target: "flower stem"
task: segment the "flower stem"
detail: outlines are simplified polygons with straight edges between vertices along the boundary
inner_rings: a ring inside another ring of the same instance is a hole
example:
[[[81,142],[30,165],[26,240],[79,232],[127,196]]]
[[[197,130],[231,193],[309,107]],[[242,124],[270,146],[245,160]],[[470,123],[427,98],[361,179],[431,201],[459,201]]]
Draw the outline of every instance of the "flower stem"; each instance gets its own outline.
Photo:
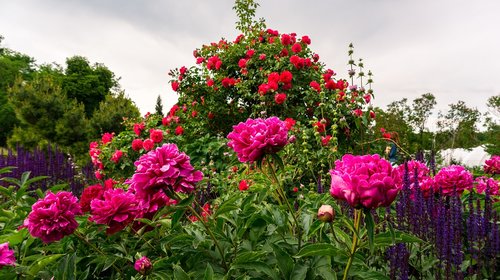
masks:
[[[296,216],[296,212],[291,206],[284,192],[282,185],[281,185],[273,166],[270,162],[268,162],[268,166],[272,177],[274,182],[277,186],[277,192],[278,194],[285,203],[288,209],[292,215],[297,231],[298,246],[298,250],[302,249],[301,248],[301,244],[302,232],[300,227]]]
[[[75,237],[76,236],[86,244],[92,248],[94,250],[103,256],[106,257],[106,254],[92,243],[87,240],[80,232],[76,231],[74,233]],[[123,275],[123,273],[120,268],[117,267],[113,261],[112,265],[115,270],[120,274],[118,275]]]
[[[345,268],[344,273],[343,280],[346,280],[348,275],[349,270],[352,264],[357,248],[359,239],[358,238],[359,231],[361,219],[362,219],[362,210],[360,209],[355,209],[354,216],[354,228],[352,245],[350,254],[348,262]]]
[[[204,217],[200,216],[200,215],[192,206],[188,205],[187,207],[190,212],[201,222],[212,239],[222,259],[222,265],[227,272],[228,268],[225,258],[224,253],[224,252],[221,248],[215,236],[205,221]],[[168,190],[164,189],[163,189],[167,196],[171,197],[169,198],[174,198],[178,201],[182,200],[179,195],[175,192],[169,189]],[[203,209],[196,199],[194,199],[194,203],[199,207]]]

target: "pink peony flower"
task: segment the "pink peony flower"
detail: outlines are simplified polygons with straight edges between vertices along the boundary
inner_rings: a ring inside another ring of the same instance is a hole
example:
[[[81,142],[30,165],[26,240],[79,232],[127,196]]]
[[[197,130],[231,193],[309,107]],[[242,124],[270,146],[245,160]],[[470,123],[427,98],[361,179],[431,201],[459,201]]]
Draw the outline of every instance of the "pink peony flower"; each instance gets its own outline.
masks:
[[[8,242],[6,242],[1,244],[0,245],[0,269],[4,266],[14,266],[16,261],[13,250],[9,249],[8,244],[9,246]]]
[[[241,122],[237,125],[233,126],[233,131],[228,134],[227,138],[229,139],[228,146],[234,150],[241,162],[253,162],[262,158],[266,154],[272,154],[277,152],[283,148],[287,144],[288,132],[287,125],[277,117],[271,117],[267,119],[248,119],[245,123]]]
[[[134,269],[140,273],[142,275],[148,275],[152,268],[152,264],[150,260],[145,256],[141,257],[142,258],[137,259],[134,265]]]
[[[490,159],[486,160],[484,166],[483,165],[484,171],[485,173],[494,175],[499,174],[500,174],[500,156],[496,155],[493,155]]]
[[[347,202],[353,207],[358,208],[363,207],[371,209],[388,206],[393,202],[397,195],[398,191],[394,178],[394,172],[390,163],[378,155],[370,155],[356,156],[347,154],[335,162],[335,169],[330,170],[331,180],[331,187],[330,192],[333,197]]]
[[[434,178],[434,191],[438,193],[441,189],[443,195],[450,195],[457,194],[461,195],[464,190],[472,187],[473,181],[473,175],[467,170],[463,166],[457,165],[451,165],[443,168],[438,172]]]
[[[62,191],[54,194],[50,191],[48,191],[45,197],[39,200],[32,206],[32,210],[27,218],[27,226],[31,236],[40,238],[43,242],[48,243],[60,240],[65,236],[73,233],[78,226],[78,224],[75,219],[75,216],[83,214],[77,198],[71,193],[66,191]]]
[[[136,169],[135,173],[130,180],[130,188],[136,192],[139,197],[145,197],[149,195],[153,195],[161,189],[171,188],[176,192],[180,192],[189,193],[194,191],[196,183],[203,178],[203,174],[199,171],[194,170],[190,162],[190,158],[184,153],[180,152],[175,144],[164,144],[164,145],[140,157],[135,163]]]
[[[480,176],[482,177],[477,177],[474,181],[474,183],[477,193],[485,193],[485,192],[488,187],[489,191],[489,195],[500,195],[500,182],[495,180],[496,179],[486,177],[484,176]]]
[[[410,189],[414,189],[415,179],[415,172],[417,175],[417,179],[419,184],[425,179],[429,177],[430,172],[428,167],[423,163],[419,161],[413,160],[407,161],[408,169],[408,173],[410,185]],[[406,165],[402,164],[395,168],[396,174],[397,175],[395,178],[397,187],[401,189],[403,188],[403,180],[405,172],[405,166]]]
[[[135,195],[129,192],[125,192],[123,189],[118,188],[106,190],[104,193],[102,199],[94,199],[91,203],[91,217],[88,219],[98,224],[103,224],[108,226],[106,233],[109,235],[113,234],[123,229],[137,217],[140,212],[142,207],[136,199]]]

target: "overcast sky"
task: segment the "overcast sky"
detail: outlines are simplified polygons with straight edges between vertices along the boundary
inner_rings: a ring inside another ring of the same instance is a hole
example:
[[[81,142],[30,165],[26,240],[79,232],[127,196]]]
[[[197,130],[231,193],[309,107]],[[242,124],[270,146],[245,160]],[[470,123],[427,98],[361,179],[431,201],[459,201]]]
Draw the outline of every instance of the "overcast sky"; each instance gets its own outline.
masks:
[[[463,1],[459,0],[347,0],[341,1],[261,0],[256,16],[266,18],[267,27],[286,33],[296,32],[299,36],[307,35],[312,39],[311,49],[320,55],[320,60],[337,72],[339,77],[346,77],[348,44],[352,42],[355,47],[355,56],[363,58],[366,68],[374,73],[375,106],[384,108],[388,103],[406,97],[410,101],[429,91],[436,96],[438,110],[447,111],[448,104],[463,100],[469,106],[485,111],[488,97],[500,94],[500,1],[494,0]],[[222,37],[232,41],[239,33],[235,28],[236,15],[232,9],[233,0],[150,0],[146,1],[104,0],[0,0],[0,34],[5,37],[3,45],[34,57],[39,64],[55,62],[63,65],[68,56],[83,55],[93,62],[103,63],[119,77],[121,86],[143,113],[154,110],[157,95],[161,95],[165,110],[176,102],[176,95],[169,86],[167,73],[171,69],[196,64],[191,52],[204,44],[217,41]]]

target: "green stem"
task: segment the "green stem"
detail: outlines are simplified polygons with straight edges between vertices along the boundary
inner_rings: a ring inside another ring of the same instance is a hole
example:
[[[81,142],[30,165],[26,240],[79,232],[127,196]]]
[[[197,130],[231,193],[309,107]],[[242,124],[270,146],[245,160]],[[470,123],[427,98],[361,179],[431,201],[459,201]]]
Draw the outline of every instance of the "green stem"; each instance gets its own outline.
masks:
[[[357,248],[358,244],[358,239],[360,224],[362,217],[362,210],[360,209],[355,209],[354,218],[354,228],[352,245],[350,254],[348,262],[344,271],[344,273],[343,280],[346,280],[348,276],[348,273],[352,264]]]
[[[92,243],[87,240],[80,232],[76,231],[74,233],[75,237],[76,236],[86,244],[89,246],[94,250],[103,256],[106,257],[106,254]],[[123,273],[120,268],[117,267],[113,261],[112,265],[115,270],[121,275],[123,275]]]
[[[301,248],[301,242],[302,232],[300,227],[296,216],[296,212],[291,206],[286,196],[275,171],[272,164],[268,162],[269,169],[272,177],[277,186],[277,191],[279,196],[280,195],[282,200],[284,201],[288,209],[292,215],[297,231],[298,246],[298,250],[302,249]]]
[[[225,258],[224,253],[224,252],[221,248],[215,236],[205,221],[205,219],[199,215],[197,211],[194,210],[192,206],[188,205],[187,207],[190,212],[201,222],[212,239],[222,259],[222,265],[227,272],[228,268]],[[179,201],[181,201],[182,200],[177,193],[173,192],[175,191],[168,190],[167,196],[174,198]],[[194,199],[194,203],[199,207],[203,209],[196,200],[197,199]]]

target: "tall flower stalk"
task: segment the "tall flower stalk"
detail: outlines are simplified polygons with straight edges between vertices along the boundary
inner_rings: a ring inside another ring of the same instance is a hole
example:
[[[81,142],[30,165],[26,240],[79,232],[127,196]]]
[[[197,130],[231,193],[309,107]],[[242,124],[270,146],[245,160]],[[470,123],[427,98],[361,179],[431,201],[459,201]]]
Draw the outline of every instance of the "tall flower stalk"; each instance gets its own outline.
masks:
[[[359,244],[359,236],[361,220],[363,216],[363,214],[362,209],[355,209],[354,214],[354,226],[352,242],[351,249],[349,256],[349,258],[345,268],[343,276],[343,280],[347,279],[350,268],[352,265],[353,260]]]

